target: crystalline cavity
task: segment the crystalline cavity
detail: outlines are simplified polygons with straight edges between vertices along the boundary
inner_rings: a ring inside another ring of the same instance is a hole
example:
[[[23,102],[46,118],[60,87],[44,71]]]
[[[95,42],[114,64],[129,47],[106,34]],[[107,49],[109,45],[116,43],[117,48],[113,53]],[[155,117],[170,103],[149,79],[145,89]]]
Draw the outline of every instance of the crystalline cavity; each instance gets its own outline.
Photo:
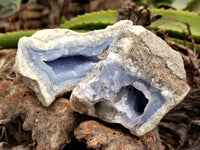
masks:
[[[79,33],[66,29],[49,29],[43,30],[36,32],[33,36],[29,37],[25,37],[21,38],[18,45],[18,49],[14,69],[18,76],[20,76],[29,87],[33,89],[44,106],[49,106],[54,101],[56,97],[72,90],[77,83],[79,81],[89,73],[100,60],[104,57],[100,55],[107,55],[106,50],[109,46],[116,38],[122,26],[126,26],[132,23],[129,21],[123,21],[118,23],[103,30],[94,31],[86,33]]]
[[[44,61],[54,72],[58,77],[59,79],[59,76],[65,75],[64,77],[69,79],[82,77],[86,75],[86,73],[91,71],[91,70],[97,62],[99,62],[100,58],[99,60],[98,57],[88,57],[81,55],[77,55],[75,56],[63,57],[50,61]]]
[[[131,131],[130,132],[138,136],[143,135],[154,128],[165,114],[182,100],[189,90],[189,87],[186,83],[185,76],[185,72],[182,59],[178,52],[176,52],[169,47],[165,42],[151,32],[140,26],[130,26],[122,28],[117,38],[109,47],[109,53],[106,59],[99,62],[91,72],[82,80],[78,84],[74,89],[70,98],[70,103],[73,109],[79,113],[91,115],[107,122],[114,123],[119,123]]]
[[[165,99],[161,94],[160,90],[151,86],[148,82],[132,75],[127,71],[117,64],[114,60],[112,61],[107,59],[96,66],[92,73],[87,76],[85,80],[81,81],[76,88],[72,91],[71,104],[72,108],[76,111],[100,118],[101,119],[108,122],[119,123],[125,126],[126,128],[131,129],[135,126],[141,126],[141,123],[145,122],[165,103]],[[99,73],[94,71],[100,69]],[[76,103],[82,103],[84,106],[78,104]],[[85,106],[87,108],[85,111]]]

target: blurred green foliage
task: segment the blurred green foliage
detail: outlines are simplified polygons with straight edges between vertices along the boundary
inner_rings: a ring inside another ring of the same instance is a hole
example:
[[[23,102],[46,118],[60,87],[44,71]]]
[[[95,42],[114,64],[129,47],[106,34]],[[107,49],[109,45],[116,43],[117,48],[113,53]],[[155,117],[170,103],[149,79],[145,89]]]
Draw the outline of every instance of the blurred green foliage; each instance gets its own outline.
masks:
[[[200,13],[200,0],[134,0],[132,1],[138,5],[142,5],[146,7],[144,8],[170,8],[178,10],[187,10],[193,12]]]
[[[20,10],[22,4],[22,0],[0,0],[0,18],[3,18],[8,17]],[[37,0],[29,0],[25,3],[27,4],[35,2]]]
[[[185,6],[184,10],[192,11],[198,13],[200,13],[200,0],[191,0],[189,1],[188,1],[186,6]]]
[[[196,42],[196,43],[200,43],[200,30],[199,26],[200,22],[200,15],[198,15],[195,13],[187,11],[177,10],[167,9],[169,10],[161,9],[152,9],[152,12],[155,14],[162,14],[163,17],[157,20],[151,24],[151,28],[152,27],[155,29],[165,29],[167,33],[168,33],[170,37],[181,39],[183,38],[183,32],[187,33],[187,27],[185,23],[189,24],[190,28],[191,31]]]
[[[188,11],[194,11],[199,12],[200,6],[200,0],[160,0],[135,0],[135,2],[140,5],[146,5],[146,8],[150,6],[155,7],[162,3],[163,6],[166,5],[170,8],[174,8],[174,10],[170,9],[154,9],[150,10],[155,14],[161,13],[163,17],[152,23],[150,27],[155,30],[161,29],[165,29],[169,36],[172,40],[176,39],[179,43],[183,44],[183,32],[187,33],[187,27],[185,23],[189,24],[192,33],[196,43],[200,44],[200,30],[199,26],[200,22],[200,15]],[[68,20],[64,17],[61,18],[61,23],[60,28],[66,28],[78,31],[85,32],[92,30],[105,28],[105,27],[114,23],[117,15],[117,10],[110,10],[108,11],[103,11],[90,13],[79,16],[70,20]],[[28,36],[32,35],[35,31],[20,31],[20,32],[0,34],[0,48],[7,48],[16,47],[19,38],[23,36]],[[22,0],[0,0],[0,17],[4,16],[8,16],[16,11],[20,9]],[[35,0],[29,0],[26,4],[33,2]],[[197,46],[200,47],[200,45]]]
[[[154,7],[158,5],[160,3],[165,3],[170,4],[174,1],[172,0],[134,0],[132,1],[138,5],[141,5],[145,7],[146,8],[150,7]]]
[[[36,30],[31,30],[27,31],[23,31],[13,32],[9,32],[4,34],[0,34],[0,49],[11,48],[17,48],[17,45],[20,38],[24,36],[28,36],[27,37],[32,35],[32,34],[36,32]]]

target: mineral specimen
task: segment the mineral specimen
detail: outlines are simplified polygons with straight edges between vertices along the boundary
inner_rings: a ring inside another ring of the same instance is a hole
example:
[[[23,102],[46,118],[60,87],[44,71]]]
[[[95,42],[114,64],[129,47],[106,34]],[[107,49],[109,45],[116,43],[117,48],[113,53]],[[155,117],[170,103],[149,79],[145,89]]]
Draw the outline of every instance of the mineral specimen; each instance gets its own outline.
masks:
[[[101,59],[103,57],[102,54],[106,54],[106,50],[109,46],[116,38],[120,31],[121,27],[131,25],[131,21],[121,21],[112,26],[107,27],[106,29],[84,33],[79,33],[66,29],[49,29],[43,30],[36,32],[33,36],[29,37],[25,37],[21,38],[18,45],[18,49],[14,69],[18,76],[22,78],[26,85],[33,89],[44,106],[49,106],[54,101],[56,97],[72,90],[77,83],[79,81],[90,72],[93,68]]]
[[[170,48],[164,41],[151,32],[140,26],[133,26],[129,25],[121,28],[120,32],[115,41],[110,46],[108,50],[109,53],[106,59],[99,62],[91,72],[82,80],[78,84],[73,91],[70,100],[70,104],[73,110],[83,114],[87,114],[93,116],[110,123],[117,123],[121,124],[137,136],[143,135],[153,129],[159,122],[163,116],[183,99],[190,89],[186,82],[186,75],[182,59],[179,53]]]

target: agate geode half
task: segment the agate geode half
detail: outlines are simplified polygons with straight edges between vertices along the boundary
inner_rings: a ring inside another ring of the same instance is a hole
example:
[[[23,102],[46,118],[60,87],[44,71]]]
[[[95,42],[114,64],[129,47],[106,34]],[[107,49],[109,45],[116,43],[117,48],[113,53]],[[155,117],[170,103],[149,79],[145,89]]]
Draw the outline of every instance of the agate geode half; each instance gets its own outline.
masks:
[[[189,87],[186,83],[186,75],[182,59],[179,53],[170,48],[164,41],[151,32],[140,26],[130,26],[121,28],[121,30],[115,41],[109,46],[109,53],[106,59],[99,62],[93,70],[82,80],[78,84],[74,89],[71,96],[70,101],[73,110],[83,114],[87,114],[93,116],[110,123],[119,123],[131,131],[130,132],[138,136],[143,135],[154,128],[159,122],[162,117],[172,108],[182,100],[189,91]]]
[[[18,76],[22,78],[26,85],[33,89],[37,96],[44,106],[49,106],[55,99],[58,96],[71,91],[77,83],[79,81],[89,73],[93,68],[106,54],[106,50],[109,46],[116,38],[122,26],[126,26],[132,23],[129,21],[123,21],[111,26],[110,26],[103,30],[94,31],[86,33],[79,33],[66,29],[48,29],[39,31],[30,37],[24,37],[20,39],[18,45],[18,49],[14,69]]]

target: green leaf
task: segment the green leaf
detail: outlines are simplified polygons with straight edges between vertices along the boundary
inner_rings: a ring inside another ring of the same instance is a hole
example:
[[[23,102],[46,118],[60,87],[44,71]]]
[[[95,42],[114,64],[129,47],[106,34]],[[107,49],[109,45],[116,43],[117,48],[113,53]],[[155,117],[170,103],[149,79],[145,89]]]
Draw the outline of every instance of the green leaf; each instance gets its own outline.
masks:
[[[95,12],[87,14],[82,15],[65,22],[64,24],[61,24],[60,28],[76,29],[81,30],[91,30],[105,28],[106,26],[114,23],[116,18],[117,11],[115,10],[108,10],[110,11],[105,11]]]
[[[189,24],[190,26],[191,31],[196,42],[199,43],[200,43],[200,27],[199,29],[200,21],[200,16],[195,13],[184,11],[170,10],[172,9],[167,10],[163,9],[152,9],[152,12],[155,14],[161,13],[163,16],[162,18],[157,20],[151,24],[151,27],[154,29],[166,29],[166,31],[169,35],[170,37],[179,38],[183,38],[182,33],[185,32],[187,33],[187,26],[183,23],[179,21],[182,21]]]
[[[175,9],[176,10],[178,8],[173,7],[171,4],[162,2],[160,4],[159,2],[156,6],[156,8],[160,8],[169,9]]]
[[[13,32],[9,32],[4,34],[0,34],[0,47],[1,49],[6,48],[17,48],[17,45],[20,38],[24,36],[30,36],[37,31],[33,30],[29,30],[31,31],[25,31]]]
[[[169,36],[170,37],[178,39],[183,39],[183,32],[187,32],[187,28],[185,24],[177,20],[179,20],[184,21],[190,25],[191,31],[195,40],[195,42],[200,43],[200,30],[199,26],[200,22],[200,16],[195,13],[183,11],[170,10],[160,9],[152,9],[151,11],[155,14],[161,14],[164,16],[160,19],[159,19],[151,24],[151,28],[156,30],[161,29],[165,29]],[[88,14],[82,15],[65,22],[65,23],[61,24],[60,28],[67,28],[75,30],[81,32],[85,32],[97,29],[101,29],[104,28],[109,25],[114,24],[116,18],[117,12],[116,10],[108,10],[110,11],[106,11],[96,12]],[[0,34],[0,47],[7,48],[15,47],[16,48],[19,38],[25,35],[31,35],[36,31],[24,31],[20,31],[22,32],[8,33],[4,34]]]
[[[65,16],[62,16],[60,21],[60,25],[65,23],[67,20]]]

